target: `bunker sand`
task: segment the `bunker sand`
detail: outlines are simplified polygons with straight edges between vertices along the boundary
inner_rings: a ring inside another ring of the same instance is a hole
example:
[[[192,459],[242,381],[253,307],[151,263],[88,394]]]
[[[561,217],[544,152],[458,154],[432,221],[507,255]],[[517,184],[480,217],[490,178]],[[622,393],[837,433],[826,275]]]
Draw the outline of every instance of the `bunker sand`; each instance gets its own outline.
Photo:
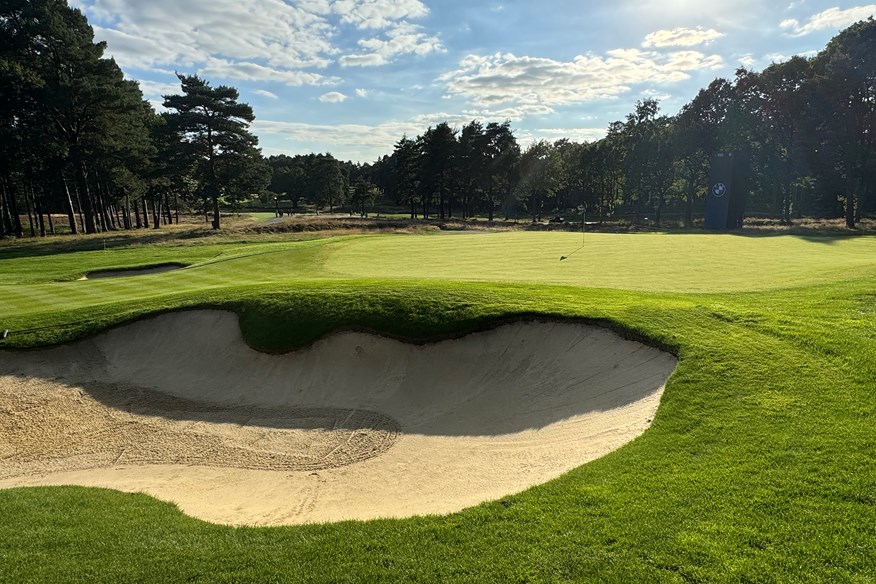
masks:
[[[521,322],[451,340],[417,346],[365,333],[343,332],[321,339],[308,348],[277,356],[251,350],[242,339],[236,314],[218,311],[191,311],[165,315],[118,328],[77,344],[46,350],[0,355],[0,487],[73,484],[142,492],[177,503],[183,512],[208,521],[230,524],[275,525],[447,513],[524,490],[614,450],[641,434],[648,426],[676,361],[672,355],[622,338],[606,330],[573,323]]]

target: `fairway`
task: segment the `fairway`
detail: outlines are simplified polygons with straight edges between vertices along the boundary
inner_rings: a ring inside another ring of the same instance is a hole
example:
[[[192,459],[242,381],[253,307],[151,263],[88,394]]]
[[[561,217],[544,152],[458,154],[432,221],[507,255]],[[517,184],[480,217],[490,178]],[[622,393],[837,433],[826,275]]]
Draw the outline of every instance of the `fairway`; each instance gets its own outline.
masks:
[[[442,233],[434,235],[377,235],[282,243],[170,246],[70,253],[38,258],[37,263],[26,257],[0,260],[0,312],[10,315],[65,310],[232,287],[331,280],[378,278],[421,280],[511,282],[662,292],[742,292],[806,286],[876,274],[876,240],[872,237],[824,237],[636,234],[585,234],[565,233]],[[174,262],[190,264],[187,268],[168,273],[89,281],[74,281],[89,271]]]
[[[586,234],[562,233],[509,232],[358,236],[309,240],[127,245],[120,248],[60,253],[36,245],[0,248],[0,329],[9,329],[5,349],[63,345],[44,352],[0,352],[4,383],[3,487],[0,491],[0,578],[4,581],[470,581],[863,581],[876,570],[876,520],[872,390],[876,381],[876,238],[638,234]],[[678,362],[661,395],[650,390],[635,423],[599,429],[581,416],[619,409],[591,408],[581,390],[588,359],[612,363],[580,333],[595,325]],[[77,281],[86,272],[175,262],[188,266],[171,272]],[[306,401],[289,400],[296,378],[315,391]],[[534,319],[547,329],[541,338],[514,328]],[[395,517],[361,522],[251,527],[375,517]],[[283,445],[306,440],[315,461]],[[362,476],[357,488],[344,487],[338,476]],[[384,482],[363,478],[385,463]],[[609,447],[598,451],[589,446],[594,435]],[[404,361],[408,381],[394,386]],[[294,359],[303,359],[302,373],[291,373]]]

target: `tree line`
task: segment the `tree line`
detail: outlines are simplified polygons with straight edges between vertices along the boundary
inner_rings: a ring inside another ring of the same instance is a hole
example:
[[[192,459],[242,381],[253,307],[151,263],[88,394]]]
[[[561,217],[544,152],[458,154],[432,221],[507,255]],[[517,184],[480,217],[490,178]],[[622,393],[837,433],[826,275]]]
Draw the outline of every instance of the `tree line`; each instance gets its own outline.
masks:
[[[412,218],[486,215],[491,221],[497,212],[507,217],[529,216],[536,221],[545,213],[582,208],[598,218],[649,217],[659,226],[670,211],[686,226],[693,226],[695,214],[702,211],[712,156],[720,152],[735,152],[747,165],[748,206],[752,211],[777,217],[786,223],[801,216],[844,217],[847,226],[852,229],[863,215],[876,213],[876,23],[872,18],[853,25],[834,37],[825,49],[812,58],[797,56],[757,72],[740,67],[732,79],[717,78],[701,91],[674,116],[661,115],[658,100],[642,99],[625,119],[610,124],[605,138],[581,144],[566,139],[550,142],[541,139],[521,150],[508,121],[502,124],[473,121],[458,130],[443,122],[414,138],[403,136],[390,154],[369,165],[353,165],[347,172],[364,177],[396,204],[408,206]],[[307,188],[287,189],[273,184],[279,193],[305,193]]]
[[[95,43],[93,30],[80,10],[70,8],[64,0],[1,0],[0,5],[0,235],[25,235],[22,217],[27,217],[29,235],[55,233],[53,213],[65,213],[71,233],[89,233],[178,222],[180,204],[212,211],[214,228],[219,226],[218,200],[222,196],[262,190],[267,184],[270,172],[248,127],[254,118],[250,106],[238,102],[237,90],[224,86],[214,87],[196,76],[179,75],[181,94],[165,96],[166,113],[156,114],[135,81],[127,80],[113,59],[104,58],[105,42]]]
[[[134,81],[127,80],[113,59],[104,58],[106,43],[98,43],[84,15],[61,0],[0,0],[0,237],[55,233],[54,216],[65,215],[71,232],[93,233],[118,229],[147,228],[178,221],[180,211],[201,211],[216,229],[220,227],[220,205],[233,208],[256,193],[279,212],[300,210],[301,203],[331,212],[341,208],[364,215],[376,200],[405,208],[412,218],[527,217],[537,221],[545,214],[581,208],[597,219],[650,218],[659,226],[669,214],[690,226],[702,208],[711,157],[724,150],[738,153],[748,164],[749,209],[789,221],[804,214],[844,218],[849,228],[876,208],[876,23],[871,17],[840,32],[813,58],[797,56],[757,72],[741,67],[732,79],[717,78],[673,116],[662,114],[657,100],[643,99],[625,119],[610,124],[604,139],[581,143],[565,139],[520,145],[510,123],[472,121],[457,129],[443,122],[415,137],[401,136],[390,153],[369,164],[339,161],[328,153],[263,158],[250,128],[255,115],[233,87],[213,85],[197,76],[179,74],[180,93],[164,96],[164,113],[157,114]]]

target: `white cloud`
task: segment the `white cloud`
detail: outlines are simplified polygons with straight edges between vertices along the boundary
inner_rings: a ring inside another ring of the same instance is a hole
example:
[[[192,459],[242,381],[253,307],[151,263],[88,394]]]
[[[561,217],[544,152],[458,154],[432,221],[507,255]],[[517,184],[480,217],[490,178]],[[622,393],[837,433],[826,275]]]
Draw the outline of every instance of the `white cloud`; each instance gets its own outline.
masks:
[[[524,106],[495,109],[467,109],[459,113],[438,112],[414,116],[411,121],[421,127],[421,131],[430,126],[434,126],[445,121],[453,127],[460,127],[474,120],[484,123],[495,122],[503,122],[507,120],[518,122],[527,117],[545,115],[553,113],[553,109],[544,106],[534,105],[524,105]]]
[[[742,55],[737,59],[742,66],[750,69],[755,65],[756,61],[751,52],[746,54]]]
[[[365,98],[368,96],[369,92],[367,89],[361,88],[356,88],[355,91],[356,95],[361,98]]]
[[[677,28],[670,30],[660,30],[646,36],[642,44],[644,48],[656,47],[660,48],[667,47],[690,47],[709,43],[726,35],[714,29],[703,29],[701,26],[696,28]]]
[[[803,36],[820,30],[831,29],[841,29],[861,20],[864,20],[876,14],[876,3],[867,5],[842,9],[838,7],[833,7],[811,16],[806,23],[801,23],[795,19],[787,19],[781,22],[780,27],[793,36]]]
[[[108,50],[123,67],[149,68],[162,65],[190,67],[194,64],[204,62],[210,57],[236,61],[264,60],[271,67],[289,69],[326,66],[335,50],[328,39],[332,26],[323,16],[277,0],[152,0],[145,2],[134,0],[82,0],[86,13],[104,24],[97,31],[97,38],[108,41]]]
[[[175,83],[164,83],[152,81],[139,81],[139,86],[145,98],[162,98],[166,95],[170,95],[181,94],[181,85],[179,82]]]
[[[272,99],[279,99],[278,95],[269,91],[261,89],[258,89],[254,91],[255,94]]]
[[[146,99],[150,104],[155,112],[159,114],[171,111],[164,107],[163,103],[163,99]]]
[[[480,116],[472,113],[457,113],[435,112],[437,113],[422,114],[412,117],[411,124],[418,129],[409,135],[422,134],[428,127],[432,127],[445,122],[453,128],[460,128],[465,125],[476,119],[483,121]]]
[[[345,55],[339,59],[339,63],[344,67],[367,67],[385,65],[388,61],[380,55],[372,53],[372,54]]]
[[[414,136],[422,133],[426,127],[415,122],[390,122],[374,125],[346,124],[313,124],[263,120],[255,119],[251,129],[259,135],[271,135],[281,137],[292,149],[308,151],[328,150],[340,158],[365,162],[374,160],[376,153],[385,154],[391,153],[395,144],[403,135]]]
[[[384,38],[376,37],[358,40],[358,45],[365,51],[357,54],[345,55],[338,60],[343,67],[359,66],[379,66],[390,62],[394,56],[405,54],[424,55],[434,52],[442,52],[446,50],[437,36],[430,36],[422,31],[422,27],[405,22],[400,22],[385,33]]]
[[[361,53],[344,57],[344,65],[376,65],[388,63],[396,56],[407,54],[420,55],[443,49],[437,36],[428,34],[409,21],[428,15],[429,9],[419,0],[301,0],[297,2],[278,0],[113,0],[75,0],[95,26],[96,38],[108,42],[108,55],[113,56],[123,69],[157,70],[164,69],[194,69],[210,61],[228,63],[223,72],[230,73],[239,70],[247,72],[246,80],[274,80],[278,74],[268,72],[267,77],[254,77],[251,65],[258,65],[292,80],[290,84],[323,84],[324,79],[315,73],[291,75],[295,72],[324,68],[337,61],[342,52],[334,43],[343,25],[351,25],[355,35],[368,35],[360,40]]]
[[[207,78],[234,79],[249,81],[265,81],[280,82],[290,86],[314,85],[315,86],[331,84],[340,81],[336,78],[328,78],[319,74],[297,70],[288,70],[276,69],[253,62],[236,62],[211,57],[207,59],[206,64],[199,69],[199,74]]]
[[[341,22],[355,25],[361,29],[379,29],[388,27],[393,23],[401,20],[421,18],[427,15],[429,10],[420,0],[335,0],[331,6],[332,12],[341,16]]]
[[[326,103],[339,103],[345,101],[347,98],[347,96],[339,92],[330,92],[320,96],[319,101]]]
[[[532,131],[533,139],[547,139],[552,141],[564,138],[567,138],[572,141],[581,143],[595,141],[605,137],[607,131],[603,128],[542,128]]]
[[[660,85],[676,83],[688,79],[691,71],[721,68],[724,64],[721,56],[704,54],[696,51],[685,51],[658,53],[632,49],[618,49],[607,52],[605,56],[590,55],[578,56],[571,61],[558,61],[553,59],[505,54],[487,56],[469,55],[461,61],[458,68],[443,75],[438,79],[446,83],[448,94],[469,98],[476,106],[492,108],[502,104],[512,104],[516,107],[536,105],[551,108],[558,106],[614,98],[628,91],[632,85],[641,84]]]
[[[554,112],[553,108],[542,105],[534,104],[524,105],[495,109],[467,110],[463,112],[467,115],[473,116],[479,119],[520,121],[527,117],[548,115]]]
[[[783,54],[779,53],[774,53],[765,55],[764,60],[765,62],[774,63],[782,63],[788,61],[789,57]]]
[[[653,89],[647,89],[642,91],[642,95],[647,97],[661,102],[669,99],[673,96],[671,94]]]

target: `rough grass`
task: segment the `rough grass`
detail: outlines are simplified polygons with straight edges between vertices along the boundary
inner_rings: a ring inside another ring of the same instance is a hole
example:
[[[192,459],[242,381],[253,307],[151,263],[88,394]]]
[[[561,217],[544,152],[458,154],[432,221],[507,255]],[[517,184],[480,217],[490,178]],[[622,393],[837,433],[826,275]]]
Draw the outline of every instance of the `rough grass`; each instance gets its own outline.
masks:
[[[367,327],[404,337],[421,338],[476,328],[491,320],[528,312],[596,320],[674,351],[681,357],[651,429],[630,445],[544,485],[449,516],[283,528],[232,528],[207,524],[182,515],[173,505],[140,495],[74,487],[0,490],[0,582],[142,581],[241,582],[546,582],[579,581],[618,582],[872,582],[876,567],[876,401],[876,257],[873,237],[816,242],[791,238],[717,238],[729,257],[744,253],[761,267],[733,281],[734,292],[705,292],[694,284],[673,284],[671,293],[657,279],[669,269],[678,282],[695,282],[699,259],[712,253],[712,239],[680,235],[613,239],[616,262],[626,262],[659,284],[646,291],[545,284],[563,278],[558,257],[531,271],[511,262],[486,265],[480,275],[501,281],[457,281],[471,276],[461,265],[499,253],[455,238],[420,236],[283,244],[277,249],[238,249],[238,258],[162,275],[133,277],[130,285],[102,288],[107,282],[46,282],[0,286],[2,328],[14,329],[7,342],[19,346],[61,342],[143,314],[182,307],[217,306],[238,310],[248,342],[265,350],[279,350],[307,342],[337,326]],[[440,249],[427,257],[445,279],[415,279],[422,269],[397,255],[428,241]],[[513,244],[518,252],[554,246],[553,234],[512,234],[530,237]],[[350,279],[348,274],[367,269],[351,259],[366,256],[380,277]],[[647,250],[664,241],[680,258]],[[136,266],[153,251],[148,246],[129,260]],[[92,269],[70,253],[69,268]],[[613,288],[630,284],[618,267]],[[27,296],[35,293],[43,304],[31,310]],[[271,266],[279,266],[271,276],[255,277]],[[62,260],[51,276],[66,273]],[[715,266],[708,275],[718,278],[724,270]]]

